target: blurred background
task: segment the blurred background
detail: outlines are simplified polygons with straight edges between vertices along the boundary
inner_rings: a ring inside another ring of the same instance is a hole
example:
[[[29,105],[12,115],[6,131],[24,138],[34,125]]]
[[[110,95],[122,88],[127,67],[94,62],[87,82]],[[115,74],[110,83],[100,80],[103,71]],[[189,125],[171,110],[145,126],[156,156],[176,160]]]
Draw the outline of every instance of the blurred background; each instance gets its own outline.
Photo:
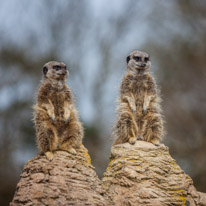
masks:
[[[109,160],[110,148],[113,141],[111,137],[112,126],[115,119],[116,100],[118,96],[120,83],[126,67],[126,56],[134,49],[143,50],[150,54],[152,61],[152,70],[161,89],[163,101],[163,108],[166,124],[167,135],[164,142],[169,148],[172,156],[186,173],[192,177],[195,186],[199,191],[206,192],[206,41],[206,0],[176,0],[170,1],[154,0],[83,0],[79,1],[71,0],[38,0],[34,1],[2,0],[0,8],[0,155],[0,205],[7,205],[12,198],[21,172],[25,163],[37,154],[35,142],[35,133],[32,121],[32,106],[35,101],[35,94],[41,79],[43,65],[48,61],[53,60],[62,61],[68,65],[70,75],[67,82],[74,94],[78,110],[86,132],[84,143],[88,149],[97,172],[101,179]]]

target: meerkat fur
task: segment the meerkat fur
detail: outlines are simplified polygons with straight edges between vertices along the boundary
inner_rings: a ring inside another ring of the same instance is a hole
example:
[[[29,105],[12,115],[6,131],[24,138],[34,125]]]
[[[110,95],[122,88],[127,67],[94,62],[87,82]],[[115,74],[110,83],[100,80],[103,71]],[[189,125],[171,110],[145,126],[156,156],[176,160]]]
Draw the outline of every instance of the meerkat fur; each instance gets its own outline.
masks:
[[[52,61],[45,64],[43,68],[43,77],[37,96],[37,102],[34,106],[34,111],[33,115],[36,132],[37,144],[40,151],[44,153],[49,160],[53,160],[53,152],[56,150],[64,150],[74,154],[76,153],[76,149],[79,148],[82,142],[84,131],[81,123],[79,120],[78,113],[75,107],[72,96],[72,92],[68,87],[65,82],[69,72],[68,71],[65,64],[61,62]]]
[[[113,135],[115,139],[114,145],[128,142],[133,145],[137,140],[143,140],[158,145],[162,139],[164,135],[163,120],[161,113],[161,109],[160,105],[161,99],[154,78],[150,75],[149,71],[151,66],[150,57],[146,52],[136,51],[131,52],[127,59],[127,70],[125,75],[122,81],[120,91],[120,96],[118,100],[117,113],[117,119],[115,123],[113,131]]]

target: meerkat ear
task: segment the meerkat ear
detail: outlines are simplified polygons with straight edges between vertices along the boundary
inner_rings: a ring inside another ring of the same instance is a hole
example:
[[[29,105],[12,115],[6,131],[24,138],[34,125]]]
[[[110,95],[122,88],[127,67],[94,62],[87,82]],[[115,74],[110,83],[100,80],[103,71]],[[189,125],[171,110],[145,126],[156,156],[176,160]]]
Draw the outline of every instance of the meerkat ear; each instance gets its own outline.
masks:
[[[130,60],[130,56],[127,56],[126,60],[127,64]]]
[[[48,68],[47,67],[43,67],[43,73],[45,76],[48,71]]]

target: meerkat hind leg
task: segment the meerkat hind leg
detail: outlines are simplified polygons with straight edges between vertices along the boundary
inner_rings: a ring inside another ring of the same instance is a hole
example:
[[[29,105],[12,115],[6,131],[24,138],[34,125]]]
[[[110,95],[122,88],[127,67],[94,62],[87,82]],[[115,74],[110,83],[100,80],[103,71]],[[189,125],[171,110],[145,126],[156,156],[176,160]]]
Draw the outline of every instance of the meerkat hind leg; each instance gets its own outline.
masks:
[[[138,140],[141,140],[141,136],[137,133],[139,133],[139,131],[138,127],[134,119],[132,117],[131,132],[131,136],[128,141],[129,141],[130,144],[136,144],[134,143]]]
[[[38,146],[43,153],[45,154],[47,159],[51,161],[53,158],[53,150],[54,152],[57,148],[58,143],[58,139],[55,130],[52,128],[51,128],[48,122],[41,122],[38,124],[37,131],[37,142]]]
[[[75,140],[76,141],[74,137],[67,137],[69,138],[65,138],[59,147],[60,150],[67,151],[68,153],[75,154],[77,153],[74,147],[75,142],[74,144]]]
[[[113,145],[120,144],[127,142],[131,143],[129,144],[133,144],[135,143],[137,138],[136,139],[136,134],[138,130],[137,131],[137,126],[133,117],[133,114],[130,112],[123,112],[125,113],[122,113],[117,122],[115,128],[114,133],[117,138],[114,143]],[[122,107],[122,111],[123,110],[125,109],[127,111],[128,109],[128,107]]]
[[[76,154],[76,148],[79,148],[83,137],[83,130],[80,124],[76,122],[72,122],[74,123],[70,123],[69,128],[70,129],[66,129],[63,134],[62,143],[60,145],[59,149],[62,150],[66,151],[72,154]]]
[[[149,126],[145,128],[144,140],[150,142],[155,145],[158,146],[160,142],[160,133],[159,129],[160,129],[158,124],[155,125],[154,123],[153,125],[149,125]]]

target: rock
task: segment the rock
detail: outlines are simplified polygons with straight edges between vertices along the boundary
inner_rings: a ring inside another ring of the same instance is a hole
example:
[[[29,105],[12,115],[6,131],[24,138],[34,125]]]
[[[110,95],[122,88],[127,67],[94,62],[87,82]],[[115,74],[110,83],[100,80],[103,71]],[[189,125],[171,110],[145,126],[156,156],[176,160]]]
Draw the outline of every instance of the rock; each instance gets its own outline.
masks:
[[[38,205],[61,206],[72,205],[81,206],[85,205],[112,206],[183,206],[206,206],[206,194],[197,191],[193,184],[192,179],[177,165],[175,161],[170,155],[168,149],[165,145],[156,146],[150,143],[142,141],[137,141],[134,146],[127,143],[113,146],[111,150],[111,156],[109,165],[105,173],[102,181],[99,180],[93,167],[87,150],[83,146],[78,150],[76,156],[63,151],[59,151],[55,152],[53,161],[48,161],[44,155],[38,155],[26,164],[24,168],[13,199],[10,206],[33,206]]]
[[[110,162],[102,180],[105,193],[109,201],[109,205],[127,206],[131,205],[146,206],[164,206],[168,205],[175,206],[183,205],[187,206],[198,205],[205,205],[206,194],[197,192],[190,177],[181,169],[170,155],[168,149],[165,145],[156,146],[150,143],[142,141],[137,141],[134,146],[128,143],[112,146]]]
[[[93,166],[91,164],[90,156],[88,155],[88,151],[82,145],[82,148],[78,150],[76,155],[72,155],[66,152],[62,151],[56,151],[54,154],[54,158],[52,162],[48,161],[44,155],[38,155],[33,159],[26,164],[21,175],[21,177],[16,189],[16,191],[13,200],[10,204],[12,206],[18,206],[22,205],[26,206],[43,205],[55,206],[78,205],[107,205],[103,195],[102,189],[101,182],[97,176]]]

